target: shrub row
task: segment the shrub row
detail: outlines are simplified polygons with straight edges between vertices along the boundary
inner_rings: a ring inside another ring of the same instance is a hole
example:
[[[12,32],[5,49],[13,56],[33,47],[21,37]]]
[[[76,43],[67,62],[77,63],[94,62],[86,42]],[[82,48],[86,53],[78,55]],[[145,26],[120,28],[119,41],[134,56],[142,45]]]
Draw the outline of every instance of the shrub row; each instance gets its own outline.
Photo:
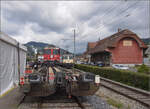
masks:
[[[106,78],[119,82],[135,87],[149,91],[150,91],[149,87],[150,77],[149,75],[143,74],[138,73],[124,70],[120,70],[111,68],[102,68],[95,66],[86,65],[76,64],[75,66],[76,68],[87,72],[91,72],[95,74],[100,75],[102,77]]]
[[[138,72],[141,73],[150,74],[150,68],[147,66],[143,64],[142,65],[138,67]]]

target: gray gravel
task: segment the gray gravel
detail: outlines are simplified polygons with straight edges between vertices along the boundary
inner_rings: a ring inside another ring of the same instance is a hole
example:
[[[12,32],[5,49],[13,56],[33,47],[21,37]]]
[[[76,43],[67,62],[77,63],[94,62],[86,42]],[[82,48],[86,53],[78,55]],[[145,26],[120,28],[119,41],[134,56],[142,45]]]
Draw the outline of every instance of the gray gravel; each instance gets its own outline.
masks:
[[[16,102],[19,102],[22,97],[21,98],[22,94],[19,93],[18,89],[15,89],[12,91],[4,97],[0,98],[0,109],[17,109],[16,107],[18,103]],[[108,104],[103,100],[99,97],[95,95],[94,96],[90,96],[82,97],[83,99],[83,101],[85,101],[93,105],[94,109],[113,109],[111,108],[110,108],[109,104]],[[33,97],[32,99],[30,98],[26,101],[29,101],[26,103],[30,103],[31,101],[31,103],[36,100],[38,100]]]
[[[84,97],[84,99],[85,99],[91,104],[93,105],[94,109],[112,109],[109,104],[106,103],[108,102],[106,102],[99,97],[95,95],[91,96]]]

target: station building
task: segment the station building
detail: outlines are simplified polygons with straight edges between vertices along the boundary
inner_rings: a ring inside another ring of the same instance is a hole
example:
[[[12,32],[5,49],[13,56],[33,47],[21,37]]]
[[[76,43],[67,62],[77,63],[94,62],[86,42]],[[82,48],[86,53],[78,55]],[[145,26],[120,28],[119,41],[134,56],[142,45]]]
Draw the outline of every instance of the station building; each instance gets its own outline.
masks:
[[[88,43],[87,50],[88,55],[90,55],[90,60],[93,62],[101,61],[104,62],[105,65],[119,64],[134,65],[138,65],[143,63],[143,53],[144,51],[147,47],[144,43],[138,36],[138,35],[131,31],[127,29],[123,30],[118,29],[118,32],[110,36],[96,42]]]

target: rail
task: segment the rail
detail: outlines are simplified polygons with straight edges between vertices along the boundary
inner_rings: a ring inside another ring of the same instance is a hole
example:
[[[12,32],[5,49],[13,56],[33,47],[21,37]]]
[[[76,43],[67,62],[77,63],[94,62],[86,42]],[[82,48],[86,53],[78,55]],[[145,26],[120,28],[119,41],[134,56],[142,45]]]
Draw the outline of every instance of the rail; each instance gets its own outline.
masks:
[[[58,94],[58,95],[51,96],[45,97],[38,97],[34,98],[36,97],[27,96],[23,99],[20,102],[18,106],[18,109],[34,109],[32,108],[37,109],[88,109],[86,108],[91,109],[93,109],[93,106],[91,104],[83,102],[82,99],[81,99],[78,97],[67,98],[67,96]]]

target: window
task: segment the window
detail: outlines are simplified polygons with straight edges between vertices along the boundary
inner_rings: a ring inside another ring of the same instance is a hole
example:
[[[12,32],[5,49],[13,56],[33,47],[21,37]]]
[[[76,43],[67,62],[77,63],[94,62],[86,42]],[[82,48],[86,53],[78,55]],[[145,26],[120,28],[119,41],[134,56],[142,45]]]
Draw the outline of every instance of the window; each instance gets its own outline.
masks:
[[[63,56],[63,59],[68,59],[68,56]]]
[[[132,40],[124,40],[123,42],[123,46],[132,46]]]
[[[72,54],[70,57],[69,55],[69,59],[73,59],[73,58]]]
[[[44,49],[44,54],[51,54],[51,49],[46,49],[45,51]]]
[[[59,54],[59,50],[57,49],[53,49],[53,53],[54,55],[58,55]]]

